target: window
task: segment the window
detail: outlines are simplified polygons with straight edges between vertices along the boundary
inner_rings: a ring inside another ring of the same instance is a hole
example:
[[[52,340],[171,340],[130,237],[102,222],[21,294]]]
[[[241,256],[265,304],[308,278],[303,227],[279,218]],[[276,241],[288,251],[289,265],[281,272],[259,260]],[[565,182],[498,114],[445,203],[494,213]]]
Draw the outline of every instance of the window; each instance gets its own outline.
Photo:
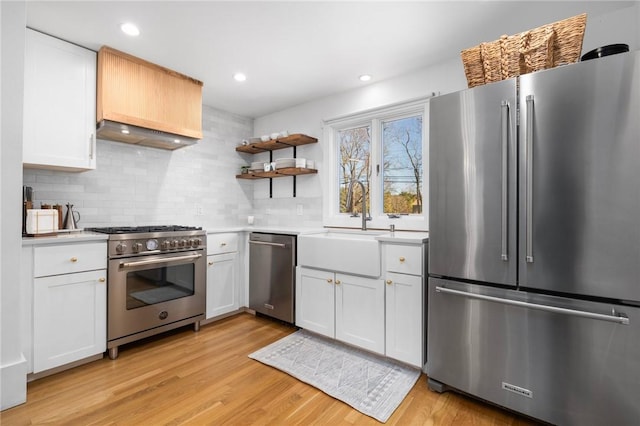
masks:
[[[328,145],[325,151],[326,177],[324,188],[324,205],[323,217],[325,226],[360,227],[363,199],[367,210],[369,228],[387,229],[393,223],[397,229],[426,230],[428,204],[426,169],[428,155],[425,124],[427,105],[426,99],[414,102],[326,121],[325,136]],[[359,180],[363,185],[352,183]]]
[[[365,188],[370,188],[369,184],[371,176],[370,158],[370,126],[363,126],[350,129],[339,130],[339,182],[340,202],[340,213],[361,212],[362,199],[363,195],[367,199],[368,212],[371,205],[368,200],[368,190],[364,195],[360,187],[354,187],[349,193],[350,183],[356,180],[366,183]]]
[[[404,118],[382,122],[383,172],[383,212],[389,214],[407,214],[422,213],[423,170],[422,157],[422,115],[417,115]]]

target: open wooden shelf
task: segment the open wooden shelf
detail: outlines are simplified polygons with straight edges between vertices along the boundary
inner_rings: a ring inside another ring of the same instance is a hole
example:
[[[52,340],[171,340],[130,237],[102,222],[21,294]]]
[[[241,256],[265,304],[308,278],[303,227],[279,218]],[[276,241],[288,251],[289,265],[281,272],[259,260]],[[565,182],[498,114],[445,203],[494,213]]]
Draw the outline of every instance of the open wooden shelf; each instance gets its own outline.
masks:
[[[289,136],[263,142],[258,142],[246,145],[241,145],[236,147],[236,151],[253,154],[294,147],[308,144],[317,143],[318,139],[302,134],[293,134]]]
[[[306,175],[311,174],[318,174],[316,169],[301,168],[289,167],[267,172],[250,172],[236,175],[236,178],[241,179],[253,179],[276,178],[290,176]]]
[[[296,158],[296,151],[298,146],[317,143],[319,139],[302,134],[291,134],[289,136],[263,142],[262,141],[236,147],[237,152],[253,154],[257,154],[265,152],[269,152],[269,163],[273,162],[273,155],[271,151],[288,148],[292,148],[293,152],[293,158]],[[262,179],[269,179],[269,196],[271,199],[273,195],[272,178],[288,177],[292,177],[293,187],[293,197],[296,197],[296,176],[303,175],[317,174],[317,169],[290,167],[266,172],[260,171],[250,172],[236,175],[236,179],[245,179],[249,180]]]

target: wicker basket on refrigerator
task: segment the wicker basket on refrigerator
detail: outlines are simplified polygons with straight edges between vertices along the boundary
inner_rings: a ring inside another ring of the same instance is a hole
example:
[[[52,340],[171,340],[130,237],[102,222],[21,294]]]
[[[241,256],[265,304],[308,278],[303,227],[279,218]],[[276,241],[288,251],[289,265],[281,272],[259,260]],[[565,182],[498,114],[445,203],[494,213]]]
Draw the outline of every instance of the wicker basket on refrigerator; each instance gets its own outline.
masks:
[[[514,77],[519,75],[550,68],[561,65],[577,62],[581,53],[587,15],[582,14],[513,35],[504,35],[492,42],[486,42],[462,51],[461,55],[469,88],[484,84]]]

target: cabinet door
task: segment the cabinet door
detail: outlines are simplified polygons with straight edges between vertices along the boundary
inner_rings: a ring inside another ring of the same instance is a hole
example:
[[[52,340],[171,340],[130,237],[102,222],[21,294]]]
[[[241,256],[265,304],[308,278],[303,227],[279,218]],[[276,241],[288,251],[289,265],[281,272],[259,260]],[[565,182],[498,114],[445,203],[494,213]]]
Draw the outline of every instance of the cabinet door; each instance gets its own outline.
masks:
[[[237,253],[229,253],[231,254],[216,255],[208,256],[207,271],[206,312],[207,319],[234,311],[239,308],[236,275],[236,265]]]
[[[385,320],[384,303],[384,280],[359,277],[342,274],[336,274],[335,278],[336,300],[336,339],[379,353],[384,355],[384,324]]]
[[[423,280],[421,276],[409,275],[386,272],[386,356],[414,365],[422,369],[424,347]]]
[[[334,274],[330,272],[297,267],[296,292],[296,326],[333,338],[335,337],[335,325]]]
[[[92,169],[96,168],[95,147],[96,75],[96,53],[92,51],[37,32],[27,29],[26,34],[24,97],[23,162],[26,167],[50,168],[77,171]]]
[[[34,279],[34,373],[46,370],[104,352],[106,348],[106,270],[95,271],[38,278]]]

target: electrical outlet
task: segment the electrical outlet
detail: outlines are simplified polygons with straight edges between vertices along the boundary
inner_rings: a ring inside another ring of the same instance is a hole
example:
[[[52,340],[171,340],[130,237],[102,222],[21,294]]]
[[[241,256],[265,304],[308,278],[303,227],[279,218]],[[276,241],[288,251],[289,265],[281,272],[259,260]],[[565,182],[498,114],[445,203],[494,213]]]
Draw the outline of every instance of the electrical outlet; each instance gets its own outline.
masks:
[[[198,216],[203,216],[204,214],[203,206],[201,205],[196,205],[195,208],[195,215]]]
[[[297,204],[297,215],[301,216],[302,214],[303,216],[303,205],[301,204]]]

